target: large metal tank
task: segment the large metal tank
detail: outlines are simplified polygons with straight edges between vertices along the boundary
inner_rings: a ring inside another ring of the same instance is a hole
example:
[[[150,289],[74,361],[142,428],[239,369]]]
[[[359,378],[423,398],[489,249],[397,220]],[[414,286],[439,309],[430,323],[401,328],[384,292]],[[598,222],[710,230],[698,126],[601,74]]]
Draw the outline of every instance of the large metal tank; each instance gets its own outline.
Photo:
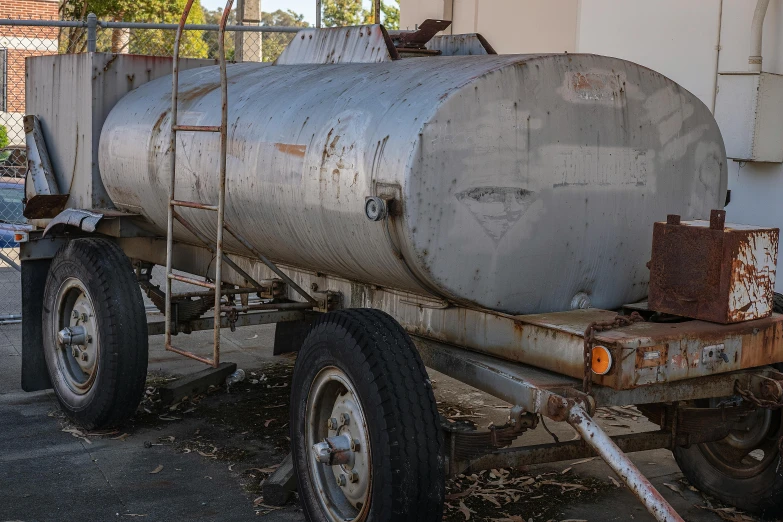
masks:
[[[622,60],[590,55],[506,55],[420,58],[375,64],[313,65],[229,65],[229,103],[227,220],[259,249],[278,262],[385,286],[435,294],[460,302],[515,314],[570,310],[576,294],[585,293],[594,307],[611,308],[643,298],[647,292],[652,223],[671,213],[686,219],[702,218],[723,205],[727,181],[725,151],[720,132],[710,112],[697,98],[657,72]],[[115,206],[142,214],[161,231],[165,230],[169,175],[170,77],[143,84],[120,101],[105,120],[100,143],[100,173]],[[219,136],[206,133],[178,133],[178,200],[217,202]],[[180,124],[216,125],[220,120],[219,70],[209,67],[181,73]],[[388,222],[372,222],[364,214],[365,197],[375,195],[394,196],[396,213]],[[182,208],[181,212],[203,232],[214,238],[216,216],[211,212]],[[242,246],[227,239],[227,250],[244,253]],[[179,240],[193,240],[183,228],[176,229]]]

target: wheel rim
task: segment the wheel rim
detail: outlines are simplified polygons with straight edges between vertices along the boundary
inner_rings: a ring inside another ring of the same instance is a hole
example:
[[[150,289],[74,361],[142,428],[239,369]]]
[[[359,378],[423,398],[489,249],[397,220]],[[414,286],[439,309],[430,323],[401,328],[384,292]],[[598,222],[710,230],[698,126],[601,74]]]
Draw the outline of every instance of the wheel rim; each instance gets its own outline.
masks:
[[[369,508],[369,498],[372,486],[371,450],[366,417],[354,386],[343,371],[334,367],[328,367],[321,370],[314,380],[307,398],[307,422],[305,426],[305,436],[308,466],[313,483],[315,495],[318,499],[324,513],[330,521],[358,521],[366,519]],[[343,448],[339,453],[335,451],[332,458],[340,463],[332,464],[319,461],[316,449],[326,441]]]
[[[778,446],[780,437],[783,432],[780,413],[764,409],[757,409],[752,411],[743,419],[734,424],[727,437],[719,441],[699,445],[701,451],[707,460],[716,468],[728,476],[739,479],[751,478],[757,476],[770,466],[778,463],[779,450]]]
[[[75,278],[68,278],[63,282],[58,290],[55,303],[56,309],[56,320],[53,324],[55,344],[55,357],[58,371],[67,386],[67,391],[76,396],[82,396],[89,392],[97,377],[100,348],[98,332],[92,299],[82,282]]]

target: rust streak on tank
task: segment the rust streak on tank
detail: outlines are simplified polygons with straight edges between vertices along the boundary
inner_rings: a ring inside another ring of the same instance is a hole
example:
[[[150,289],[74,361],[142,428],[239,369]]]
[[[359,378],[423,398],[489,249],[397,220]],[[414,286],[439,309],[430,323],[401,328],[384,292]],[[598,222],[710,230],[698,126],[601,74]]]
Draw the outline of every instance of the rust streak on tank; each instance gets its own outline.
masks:
[[[300,157],[304,157],[306,152],[306,145],[291,144],[281,143],[276,143],[275,148],[279,151],[286,154],[290,154],[294,156]]]

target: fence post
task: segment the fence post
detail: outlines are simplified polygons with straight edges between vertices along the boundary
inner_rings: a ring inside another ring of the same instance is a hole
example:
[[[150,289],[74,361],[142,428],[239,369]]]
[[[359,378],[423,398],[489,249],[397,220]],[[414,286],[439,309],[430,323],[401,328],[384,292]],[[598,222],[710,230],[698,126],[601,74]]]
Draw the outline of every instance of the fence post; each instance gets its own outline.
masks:
[[[93,13],[89,13],[87,17],[87,52],[96,52],[97,44],[96,45],[97,37],[97,16]]]

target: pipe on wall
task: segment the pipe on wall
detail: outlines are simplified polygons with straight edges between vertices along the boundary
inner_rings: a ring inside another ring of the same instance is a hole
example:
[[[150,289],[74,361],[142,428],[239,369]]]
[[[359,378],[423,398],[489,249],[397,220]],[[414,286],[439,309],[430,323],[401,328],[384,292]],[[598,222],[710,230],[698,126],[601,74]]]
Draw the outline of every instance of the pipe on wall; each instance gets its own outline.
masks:
[[[751,27],[751,45],[750,47],[751,53],[749,57],[749,70],[753,72],[760,72],[762,69],[762,45],[763,25],[767,10],[770,0],[758,0],[756,6]]]
[[[711,108],[711,113],[715,113],[718,89],[718,81],[720,66],[721,39],[722,33],[723,0],[720,0],[719,6],[717,34],[716,53],[714,76],[713,92]]]

